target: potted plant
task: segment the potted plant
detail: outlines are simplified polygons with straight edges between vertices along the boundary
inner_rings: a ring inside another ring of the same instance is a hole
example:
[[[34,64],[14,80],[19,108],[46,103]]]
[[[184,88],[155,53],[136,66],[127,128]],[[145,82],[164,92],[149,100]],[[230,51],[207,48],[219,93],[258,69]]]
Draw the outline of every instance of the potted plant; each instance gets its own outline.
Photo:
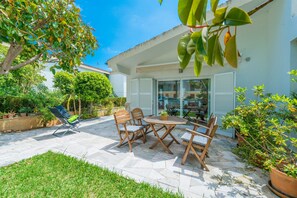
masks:
[[[160,115],[160,119],[163,120],[168,120],[168,112],[166,111],[161,111]]]

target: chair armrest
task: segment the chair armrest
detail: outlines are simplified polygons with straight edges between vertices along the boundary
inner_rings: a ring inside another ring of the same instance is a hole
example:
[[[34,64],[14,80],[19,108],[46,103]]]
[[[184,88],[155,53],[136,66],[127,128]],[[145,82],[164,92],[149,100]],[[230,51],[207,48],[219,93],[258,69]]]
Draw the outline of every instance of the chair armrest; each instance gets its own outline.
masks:
[[[187,128],[185,129],[191,133],[191,134],[195,136],[196,135],[208,138],[208,139],[212,139],[210,136],[197,132]]]
[[[201,127],[208,129],[211,129],[208,127],[197,123],[191,122],[190,121],[191,124],[196,126]]]

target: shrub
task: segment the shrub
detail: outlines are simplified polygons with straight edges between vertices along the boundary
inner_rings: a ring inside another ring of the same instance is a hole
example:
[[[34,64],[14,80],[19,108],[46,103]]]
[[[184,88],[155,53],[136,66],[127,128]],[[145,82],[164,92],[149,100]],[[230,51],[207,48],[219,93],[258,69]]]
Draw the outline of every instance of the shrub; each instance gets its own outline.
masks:
[[[245,95],[246,89],[236,89],[237,95],[237,99],[240,104],[231,112],[226,115],[223,119],[223,128],[234,128],[245,138],[245,144],[236,149],[236,152],[246,159],[255,163],[268,169],[275,167],[291,176],[296,177],[297,167],[297,154],[295,153],[297,148],[297,139],[290,135],[297,132],[296,116],[297,110],[297,99],[281,96],[277,94],[271,95],[272,94],[264,95],[264,86],[254,86],[254,93],[257,98],[256,100],[249,100],[247,104]]]
[[[94,102],[99,101],[107,97],[111,94],[112,88],[112,87],[109,80],[108,79],[105,75],[93,72],[81,72],[76,76],[75,83],[75,91],[78,96],[83,100],[89,102]]]

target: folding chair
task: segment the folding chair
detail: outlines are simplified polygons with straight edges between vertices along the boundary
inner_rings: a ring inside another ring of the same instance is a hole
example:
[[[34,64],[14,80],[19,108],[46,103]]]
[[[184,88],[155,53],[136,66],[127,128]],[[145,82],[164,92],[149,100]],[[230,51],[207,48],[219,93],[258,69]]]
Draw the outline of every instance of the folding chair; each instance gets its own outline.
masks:
[[[213,138],[218,127],[218,125],[215,125],[210,129],[211,131],[209,135],[198,133],[195,131],[189,129],[185,129],[189,132],[187,132],[180,138],[183,140],[182,145],[183,143],[186,147],[182,160],[181,164],[184,165],[185,162],[190,151],[190,149],[198,160],[201,165],[201,168],[203,168],[207,171],[209,171],[209,170],[205,163],[205,158],[209,147]],[[197,149],[201,151],[201,152],[200,156],[196,151],[195,149]]]
[[[131,119],[130,114],[128,111],[124,110],[120,110],[114,114],[114,118],[116,126],[117,129],[120,137],[120,142],[118,146],[119,147],[125,144],[124,142],[127,138],[127,142],[129,146],[129,151],[132,152],[132,143],[136,141],[138,139],[142,137],[144,144],[146,141],[146,136],[143,129],[145,128],[142,126],[136,126],[131,124]],[[124,134],[124,138],[123,136]]]
[[[205,123],[207,124],[205,124],[190,122],[194,127],[193,128],[194,131],[205,134],[209,135],[210,134],[210,130],[215,124],[216,126],[217,121],[217,117],[215,115],[211,114],[211,116],[208,122]]]
[[[143,111],[139,108],[134,108],[131,112],[131,113],[133,120],[134,125],[141,126],[143,126],[145,130],[145,134],[148,134],[152,132],[152,130],[148,131],[149,130],[151,126],[143,120],[144,116]]]
[[[55,130],[53,134],[54,135],[56,135],[57,131],[62,128],[64,127],[68,127],[68,130],[63,133],[62,136],[63,136],[68,132],[71,130],[72,131],[79,132],[81,131],[77,130],[79,123],[80,123],[79,116],[73,116],[75,117],[70,116],[66,110],[66,112],[69,116],[68,117],[65,113],[64,116],[57,107],[53,107],[55,108],[49,108],[49,109],[58,119],[62,124],[62,125]]]

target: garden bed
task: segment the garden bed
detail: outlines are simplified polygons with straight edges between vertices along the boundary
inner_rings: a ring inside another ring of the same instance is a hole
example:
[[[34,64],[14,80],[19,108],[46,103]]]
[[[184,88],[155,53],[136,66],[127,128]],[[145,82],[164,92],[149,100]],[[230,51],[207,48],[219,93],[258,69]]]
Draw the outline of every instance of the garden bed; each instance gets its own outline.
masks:
[[[22,131],[34,129],[38,128],[42,128],[44,127],[44,123],[41,115],[35,115],[34,116],[16,117],[15,117],[11,119],[0,119],[0,132],[9,132]],[[46,125],[46,127],[50,127],[61,123],[57,120],[54,120],[49,122]]]

